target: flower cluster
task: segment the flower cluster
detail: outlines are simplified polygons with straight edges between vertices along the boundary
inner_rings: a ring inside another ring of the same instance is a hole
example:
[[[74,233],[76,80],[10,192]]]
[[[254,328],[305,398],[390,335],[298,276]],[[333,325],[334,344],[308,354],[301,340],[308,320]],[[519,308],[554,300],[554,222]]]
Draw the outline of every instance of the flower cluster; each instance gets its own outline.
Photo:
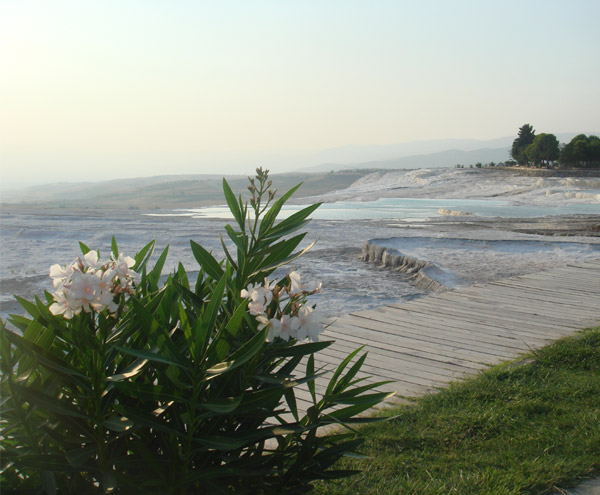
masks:
[[[241,297],[249,299],[248,310],[251,315],[256,316],[259,330],[268,327],[267,340],[272,341],[278,337],[286,341],[291,339],[302,340],[308,338],[314,341],[318,341],[319,335],[323,330],[323,315],[313,307],[306,303],[307,296],[321,291],[321,283],[303,283],[298,272],[292,271],[283,279],[284,283],[280,286],[274,281],[270,282],[266,277],[262,285],[255,284],[241,291]]]
[[[133,294],[133,284],[138,280],[138,274],[131,269],[135,263],[133,258],[120,254],[118,257],[111,253],[111,259],[105,263],[99,260],[97,252],[90,251],[69,265],[63,266],[57,264],[50,266],[50,276],[53,280],[54,291],[53,296],[55,302],[49,308],[52,313],[56,315],[62,314],[65,318],[70,319],[82,311],[89,312],[100,312],[106,308],[111,313],[115,313],[119,305],[114,301],[119,294]]]

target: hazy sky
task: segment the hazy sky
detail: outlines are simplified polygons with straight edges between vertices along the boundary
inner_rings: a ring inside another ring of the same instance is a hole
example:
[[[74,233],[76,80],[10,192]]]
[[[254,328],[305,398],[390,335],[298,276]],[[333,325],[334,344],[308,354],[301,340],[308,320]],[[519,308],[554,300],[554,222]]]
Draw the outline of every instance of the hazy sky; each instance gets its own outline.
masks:
[[[0,0],[0,155],[3,183],[71,181],[177,173],[250,173],[260,159],[270,162],[272,171],[285,171],[286,161],[323,149],[354,144],[370,145],[443,138],[488,139],[515,134],[519,126],[530,122],[538,132],[594,132],[600,129],[600,1],[498,1],[304,0],[300,1],[68,0]],[[282,166],[271,165],[278,156]]]

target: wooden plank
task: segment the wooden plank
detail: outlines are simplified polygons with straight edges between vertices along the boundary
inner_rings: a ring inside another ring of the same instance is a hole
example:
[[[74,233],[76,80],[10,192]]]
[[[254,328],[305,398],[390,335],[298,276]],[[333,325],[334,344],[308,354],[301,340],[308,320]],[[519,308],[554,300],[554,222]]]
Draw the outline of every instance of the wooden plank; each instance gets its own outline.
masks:
[[[499,285],[490,284],[485,287],[480,287],[474,290],[470,287],[463,292],[467,294],[474,292],[481,294],[492,295],[516,297],[520,299],[524,299],[538,302],[542,304],[549,304],[568,307],[566,308],[581,308],[585,309],[586,305],[574,299],[567,301],[567,295],[562,296],[550,293],[549,291],[538,291],[515,287],[507,287]]]
[[[558,294],[552,292],[548,290],[538,289],[530,289],[518,287],[508,287],[493,283],[483,291],[496,294],[509,294],[512,296],[521,297],[530,300],[539,301],[546,304],[558,305],[579,310],[586,310],[589,306],[580,298],[568,293]]]
[[[507,303],[500,299],[496,298],[485,298],[472,294],[468,295],[454,291],[448,291],[436,297],[447,300],[456,304],[456,306],[466,308],[471,307],[480,312],[493,311],[499,318],[510,318],[522,324],[526,318],[530,320],[533,313],[531,304],[519,304],[512,302]],[[573,322],[572,318],[565,318],[563,313],[562,316],[551,316],[547,314],[538,314],[533,322],[531,322],[533,328],[540,326],[544,327],[548,325],[551,327],[564,328],[565,326],[575,328],[581,328],[578,324]],[[547,334],[547,331],[542,332]]]
[[[597,302],[598,298],[597,290],[593,289],[587,290],[584,288],[557,282],[550,287],[545,287],[541,285],[537,285],[533,282],[508,280],[506,281],[494,282],[494,285],[511,288],[518,288],[536,291],[546,291],[553,294],[563,294],[568,297],[577,297],[579,300],[589,302]]]
[[[448,326],[460,326],[465,328],[465,332],[475,335],[484,335],[480,338],[499,344],[506,343],[507,347],[523,349],[523,346],[529,346],[532,342],[542,345],[549,341],[548,332],[544,335],[539,332],[537,333],[527,332],[520,329],[523,328],[522,322],[518,323],[502,319],[495,315],[488,316],[486,313],[479,313],[475,314],[467,312],[462,312],[458,310],[448,310],[444,312],[444,308],[441,309],[436,306],[428,315],[446,317]],[[404,312],[400,309],[387,307],[380,311],[388,318],[393,318],[399,321],[404,321]]]
[[[530,339],[547,340],[548,329],[537,324],[533,325],[531,330],[523,330],[523,328],[530,328],[523,325],[523,319],[516,321],[505,318],[486,308],[464,309],[448,306],[444,303],[437,302],[429,308],[421,306],[412,306],[407,308],[397,305],[384,308],[379,311],[390,317],[403,321],[411,314],[410,318],[416,318],[417,314],[426,321],[439,321],[450,327],[454,327],[458,329],[467,328],[469,332],[477,332],[483,335],[489,335],[488,340],[496,342],[514,342]],[[563,331],[562,327],[549,330]]]
[[[412,397],[435,391],[453,380],[467,377],[486,367],[511,357],[516,357],[522,351],[539,347],[559,337],[571,334],[592,322],[600,322],[600,259],[539,273],[518,276],[487,284],[481,284],[429,296],[402,304],[394,304],[379,309],[358,312],[335,319],[323,334],[325,338],[335,339],[334,344],[316,355],[316,365],[330,369],[328,376],[318,378],[315,383],[318,395],[325,391],[332,369],[357,346],[363,345],[368,357],[359,376],[367,376],[365,384],[387,379],[394,380],[393,388],[398,390],[400,396]],[[306,409],[313,403],[307,385],[296,389],[299,407]]]
[[[355,349],[361,345],[367,345],[369,351],[391,354],[399,361],[407,362],[409,366],[418,365],[435,370],[443,374],[447,372],[468,373],[485,368],[483,364],[438,355],[405,348],[399,348],[386,341],[380,342],[373,340],[366,343],[364,338],[346,333],[342,334],[330,329],[326,331],[329,338],[336,338],[336,343],[341,342],[346,346]]]
[[[492,303],[487,301],[483,301],[484,307],[475,308],[472,315],[480,316],[478,320],[487,319],[487,322],[479,321],[479,324],[498,330],[502,333],[508,332],[525,337],[530,335],[534,338],[538,338],[545,339],[549,336],[558,335],[562,335],[566,328],[581,328],[577,324],[571,323],[551,324],[546,316],[541,316],[541,318],[546,325],[537,322],[538,319],[533,320],[530,314],[525,314],[516,321],[507,319],[504,315],[511,311],[511,308],[497,305],[497,310],[489,309]],[[411,309],[407,309],[400,305],[392,305],[388,308],[405,313]],[[460,317],[466,319],[463,313]]]
[[[404,333],[398,326],[382,323],[365,318],[353,318],[350,316],[343,320],[344,324],[377,332],[381,332],[387,335],[401,336],[406,339],[416,342],[429,348],[436,349],[442,348],[448,346],[478,355],[487,355],[502,356],[508,353],[499,347],[479,345],[479,343],[466,340],[461,341],[457,340],[441,339],[428,334],[432,327],[430,322],[429,322],[418,327],[422,329],[422,333],[410,334]]]
[[[478,292],[461,292],[462,296],[470,297],[480,301],[487,302],[491,304],[498,304],[501,297],[501,304],[506,308],[515,307],[522,310],[529,311],[531,316],[544,315],[559,318],[557,319],[573,318],[575,323],[578,312],[570,311],[568,307],[557,308],[554,304],[545,304],[541,301],[537,300],[536,301],[526,300],[522,297],[512,296],[507,292],[503,294],[491,294],[484,291]]]
[[[433,317],[429,317],[420,322],[418,327],[412,326],[418,321],[414,318],[405,318],[394,315],[386,307],[385,311],[357,314],[353,316],[370,320],[382,324],[402,328],[402,334],[408,337],[413,335],[418,339],[422,339],[426,336],[437,339],[442,342],[471,344],[474,349],[489,350],[495,350],[499,347],[511,350],[523,351],[527,349],[527,345],[523,341],[506,338],[502,339],[482,332],[479,326],[473,326],[468,322],[452,319],[451,324],[461,328],[454,328],[442,320],[438,320]]]
[[[426,377],[419,373],[413,373],[412,370],[406,370],[400,367],[395,366],[385,366],[390,361],[376,361],[372,359],[365,362],[361,368],[361,374],[367,374],[373,377],[378,377],[382,380],[386,380],[390,379],[396,382],[403,382],[421,387],[438,386],[448,382],[450,378],[444,379],[438,375]],[[319,352],[324,363],[330,364],[334,364],[338,363],[346,357],[348,353],[331,347]]]
[[[520,335],[537,335],[544,337],[553,331],[562,332],[566,326],[578,326],[570,320],[553,318],[543,315],[531,320],[531,312],[515,311],[513,306],[507,307],[492,301],[479,302],[471,298],[467,299],[463,298],[458,299],[451,296],[447,296],[436,300],[430,306],[432,311],[437,308],[445,311],[449,314],[456,315],[457,318],[474,319],[479,322],[484,318],[490,321],[499,321],[490,326],[498,326],[502,329],[511,330]],[[408,306],[416,310],[429,311],[424,306]],[[393,305],[393,309],[402,309],[403,305]],[[510,312],[505,311],[510,307]]]
[[[404,361],[401,365],[417,373],[424,372],[428,374],[437,375],[445,378],[449,377],[455,379],[467,375],[471,370],[461,366],[442,364],[441,367],[437,361],[435,365],[429,360],[405,354],[400,355],[393,351],[379,347],[374,346],[370,343],[366,345],[364,350],[368,353],[370,359],[378,360],[382,357],[392,360],[394,365],[398,367],[398,358]],[[340,339],[335,341],[335,348],[344,350],[348,354],[353,351],[358,347],[356,343]]]
[[[504,348],[508,347],[505,342],[486,342],[479,338],[480,334],[473,332],[467,334],[463,331],[447,326],[446,322],[431,318],[420,320],[416,318],[403,320],[400,324],[390,319],[381,316],[386,314],[380,311],[378,316],[372,313],[361,312],[344,317],[350,321],[360,325],[365,325],[369,328],[378,329],[395,333],[418,340],[422,340],[426,342],[434,342],[443,344],[458,345],[464,346],[471,349],[486,352],[491,350],[495,352],[499,347]],[[420,324],[418,330],[410,324]]]
[[[462,360],[488,364],[493,362],[497,362],[501,356],[464,349],[459,346],[449,345],[439,345],[415,340],[397,335],[377,331],[345,322],[344,325],[344,331],[364,338],[366,343],[372,340],[380,342],[386,342],[399,349],[408,349],[421,352],[432,355],[443,356],[450,358],[457,357]]]
[[[528,281],[530,282],[552,284],[564,282],[568,284],[577,286],[577,284],[588,283],[596,287],[598,283],[596,278],[600,275],[600,270],[594,271],[591,270],[580,273],[575,273],[571,270],[570,272],[552,272],[550,276],[546,274],[537,274],[525,277],[503,279],[503,281],[512,281],[519,282]]]
[[[487,368],[485,364],[475,361],[460,358],[455,355],[448,356],[413,348],[405,347],[400,347],[389,341],[384,338],[380,339],[374,338],[368,341],[362,336],[349,333],[346,328],[329,327],[325,332],[327,336],[331,336],[335,338],[345,339],[348,342],[352,342],[360,345],[368,343],[369,347],[376,347],[389,350],[397,354],[401,360],[404,356],[410,356],[420,358],[432,363],[432,366],[436,365],[440,366],[444,365],[457,366],[462,367],[476,371]]]
[[[526,286],[539,289],[563,291],[568,294],[571,293],[587,298],[597,298],[598,283],[595,278],[600,277],[600,273],[595,275],[594,278],[589,278],[579,277],[573,279],[569,279],[564,277],[558,277],[551,280],[541,280],[529,279],[515,280],[507,279],[493,282],[492,285]]]

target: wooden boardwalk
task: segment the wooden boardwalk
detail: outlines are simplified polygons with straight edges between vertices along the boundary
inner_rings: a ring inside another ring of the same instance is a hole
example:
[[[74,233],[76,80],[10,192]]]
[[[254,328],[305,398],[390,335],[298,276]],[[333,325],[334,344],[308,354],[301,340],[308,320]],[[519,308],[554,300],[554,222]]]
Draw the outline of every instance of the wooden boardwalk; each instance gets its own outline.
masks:
[[[516,358],[522,353],[541,347],[559,338],[573,334],[578,330],[590,326],[600,325],[600,259],[538,273],[508,278],[497,282],[475,285],[425,297],[402,304],[395,304],[372,310],[357,312],[335,319],[323,334],[323,340],[335,340],[334,344],[316,355],[316,363],[330,368],[336,366],[351,351],[362,345],[369,352],[363,371],[370,376],[369,381],[394,380],[385,390],[396,390],[399,398],[413,397],[437,390],[451,381],[472,375],[494,364]],[[306,392],[298,390],[299,408],[308,407]],[[323,390],[325,379],[317,383],[317,388]]]

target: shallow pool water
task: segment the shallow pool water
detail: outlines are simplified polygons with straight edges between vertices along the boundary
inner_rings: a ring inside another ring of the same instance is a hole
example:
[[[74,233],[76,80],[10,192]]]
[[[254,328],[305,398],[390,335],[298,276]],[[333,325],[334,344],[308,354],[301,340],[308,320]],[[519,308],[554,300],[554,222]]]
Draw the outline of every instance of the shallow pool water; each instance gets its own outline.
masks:
[[[442,216],[441,210],[447,214],[453,211],[485,217],[526,218],[571,214],[600,214],[600,204],[563,204],[559,206],[521,205],[502,200],[436,199],[410,198],[384,198],[374,201],[343,201],[323,204],[311,216],[316,219],[327,220],[375,220],[382,219],[415,220]],[[149,214],[156,216],[188,216],[194,218],[215,218],[228,219],[232,218],[230,211],[226,206],[175,210],[169,213]],[[285,205],[280,218],[288,216],[300,210],[304,206],[294,205]]]

